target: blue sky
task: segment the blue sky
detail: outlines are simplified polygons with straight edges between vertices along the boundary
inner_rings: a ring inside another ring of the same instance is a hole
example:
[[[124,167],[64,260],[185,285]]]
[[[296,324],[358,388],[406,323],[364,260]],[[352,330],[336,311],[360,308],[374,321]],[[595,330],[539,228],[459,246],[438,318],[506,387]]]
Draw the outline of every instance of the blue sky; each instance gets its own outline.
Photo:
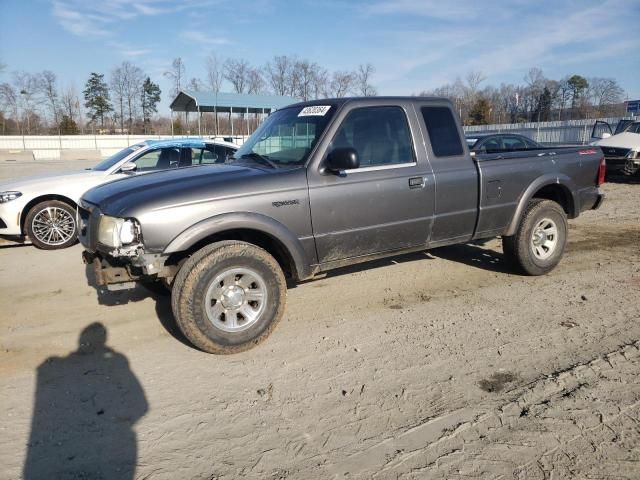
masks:
[[[256,65],[262,65],[275,55],[287,54],[309,59],[331,70],[355,68],[359,63],[371,63],[377,68],[373,81],[380,94],[410,94],[451,82],[472,70],[480,71],[487,77],[483,84],[520,83],[530,67],[540,67],[550,79],[575,74],[616,78],[631,98],[640,98],[640,0],[546,0],[530,1],[422,0],[324,1],[234,0],[0,0],[0,62],[8,66],[0,81],[5,81],[13,70],[40,71],[46,69],[56,72],[63,85],[75,85],[79,92],[91,71],[105,73],[124,60],[131,61],[145,70],[164,89],[162,108],[167,108],[169,84],[162,75],[174,57],[181,56],[186,64],[188,78],[205,76],[205,58],[213,50],[223,57],[241,57]]]

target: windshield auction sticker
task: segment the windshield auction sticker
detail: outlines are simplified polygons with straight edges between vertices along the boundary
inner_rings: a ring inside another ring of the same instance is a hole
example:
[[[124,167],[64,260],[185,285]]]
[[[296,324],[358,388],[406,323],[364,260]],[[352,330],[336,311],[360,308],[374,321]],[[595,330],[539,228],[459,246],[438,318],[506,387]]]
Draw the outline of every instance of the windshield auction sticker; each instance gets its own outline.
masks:
[[[329,110],[332,106],[309,106],[302,109],[298,116],[298,117],[309,116],[324,116]]]

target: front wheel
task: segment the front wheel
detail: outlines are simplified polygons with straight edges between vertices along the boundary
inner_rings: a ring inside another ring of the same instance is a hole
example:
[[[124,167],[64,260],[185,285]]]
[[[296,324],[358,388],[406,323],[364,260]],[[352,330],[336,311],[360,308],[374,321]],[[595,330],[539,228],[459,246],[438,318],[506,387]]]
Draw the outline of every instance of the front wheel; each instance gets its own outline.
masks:
[[[556,267],[562,257],[566,243],[568,227],[565,212],[559,204],[550,200],[536,199],[530,202],[523,215],[515,235],[503,238],[503,249],[505,256],[511,259],[516,266],[528,275],[540,275],[548,273]]]
[[[25,220],[25,229],[28,236],[35,247],[46,250],[62,249],[73,245],[77,240],[77,228],[74,208],[66,203],[56,200],[50,200],[39,203],[30,209]]]
[[[249,243],[234,241],[225,241],[210,245],[197,252],[184,263],[175,279],[172,290],[172,308],[177,324],[185,336],[197,347],[209,353],[226,354],[247,350],[264,340],[273,330],[283,315],[286,299],[286,284],[283,272],[276,260],[264,250]]]

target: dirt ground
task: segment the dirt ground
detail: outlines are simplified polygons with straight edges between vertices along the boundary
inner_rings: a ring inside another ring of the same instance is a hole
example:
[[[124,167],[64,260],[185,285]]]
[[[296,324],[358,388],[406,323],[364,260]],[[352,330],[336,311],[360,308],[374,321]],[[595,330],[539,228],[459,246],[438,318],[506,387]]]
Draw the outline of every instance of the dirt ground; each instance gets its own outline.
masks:
[[[125,479],[326,479],[490,479],[640,479],[640,184],[610,183],[603,188],[608,197],[602,209],[571,221],[569,247],[559,267],[548,276],[533,278],[516,275],[504,261],[499,240],[440,249],[337,271],[289,290],[287,314],[272,336],[255,349],[231,356],[211,356],[189,348],[174,327],[169,300],[143,291],[101,292],[91,286],[92,276],[81,263],[79,245],[64,251],[47,252],[5,242],[0,245],[0,478]],[[0,166],[0,177],[7,177],[8,167]]]

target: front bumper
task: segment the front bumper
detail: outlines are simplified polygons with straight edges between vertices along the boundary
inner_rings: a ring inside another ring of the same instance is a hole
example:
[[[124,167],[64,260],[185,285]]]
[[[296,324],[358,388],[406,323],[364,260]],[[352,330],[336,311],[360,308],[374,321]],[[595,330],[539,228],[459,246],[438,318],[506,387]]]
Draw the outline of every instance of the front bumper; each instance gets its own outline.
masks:
[[[9,202],[0,204],[0,235],[13,236],[21,236],[23,233],[20,224],[20,217],[23,206],[21,201],[20,203],[19,199]]]
[[[619,156],[606,156],[605,154],[606,168],[607,173],[620,173],[625,167],[627,160],[626,156],[621,157]]]
[[[116,259],[109,259],[109,257],[105,257],[98,253],[90,252],[86,250],[82,252],[83,263],[92,266],[97,286],[105,286],[111,289],[111,286],[118,285],[115,289],[132,288],[135,286],[135,281],[139,280],[140,276],[132,273],[130,267],[125,264],[114,261]]]
[[[165,278],[171,281],[177,272],[178,265],[165,265],[167,257],[162,255],[141,253],[133,257],[115,257],[104,252],[84,250],[81,255],[84,263],[92,266],[97,286],[105,286],[111,290],[134,288],[135,282],[145,279],[152,279]]]
[[[640,159],[627,159],[627,160],[624,167],[623,173],[630,176],[640,172]]]

